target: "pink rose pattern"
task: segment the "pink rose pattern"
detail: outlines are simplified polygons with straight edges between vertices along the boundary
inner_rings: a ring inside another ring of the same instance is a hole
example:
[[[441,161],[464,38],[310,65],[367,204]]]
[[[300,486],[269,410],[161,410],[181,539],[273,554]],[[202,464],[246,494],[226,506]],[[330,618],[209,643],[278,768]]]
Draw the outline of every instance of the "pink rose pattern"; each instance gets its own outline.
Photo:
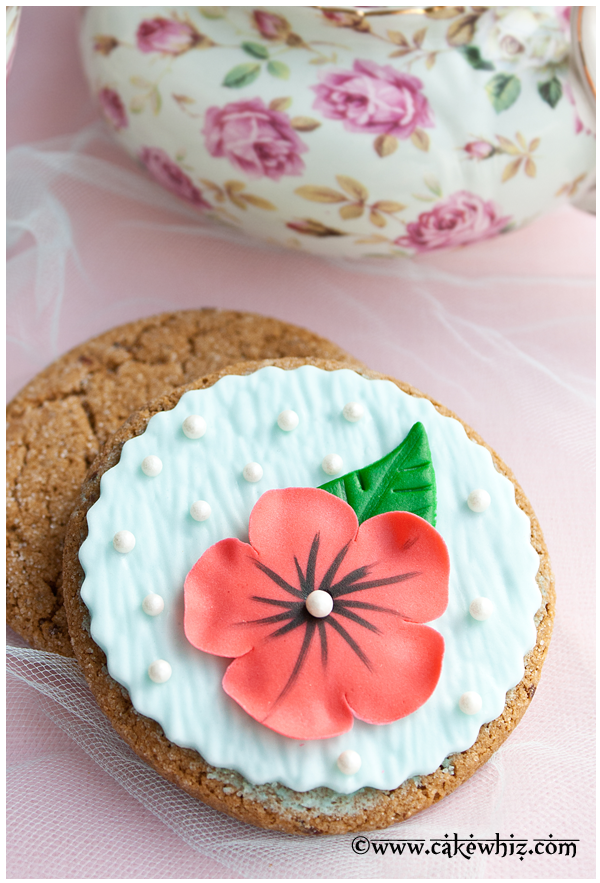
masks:
[[[266,39],[276,41],[286,40],[291,32],[291,28],[287,20],[282,16],[272,13],[258,10],[254,10],[252,14],[253,24],[262,36]]]
[[[343,121],[345,128],[351,132],[394,135],[401,139],[408,139],[418,127],[434,127],[430,104],[422,91],[423,83],[417,77],[397,71],[390,65],[381,66],[367,60],[355,60],[352,71],[340,70],[322,73],[320,84],[311,87],[318,97],[312,106],[321,112],[326,118]]]
[[[128,119],[125,107],[119,94],[115,90],[105,87],[98,94],[98,98],[101,110],[104,116],[116,131],[128,127]]]
[[[200,40],[201,36],[190,24],[160,17],[142,21],[136,33],[137,48],[144,53],[159,52],[165,55],[177,56],[194,47]]]
[[[207,110],[203,132],[207,149],[212,157],[224,157],[235,167],[253,179],[267,177],[277,182],[283,175],[300,176],[304,169],[304,163],[300,156],[309,149],[293,129],[287,114],[268,108],[260,97],[228,104],[222,108],[212,107]]]
[[[498,234],[510,223],[511,217],[502,217],[500,209],[491,201],[485,201],[475,194],[459,191],[440,202],[430,211],[421,213],[416,221],[407,224],[406,235],[398,238],[395,242],[397,246],[414,249],[418,253],[429,252],[445,248],[453,248],[485,240]]]
[[[463,148],[469,159],[483,160],[489,158],[494,152],[494,147],[489,142],[483,141],[476,141],[467,143]]]
[[[326,119],[342,122],[348,132],[411,140],[423,150],[429,149],[427,137],[421,129],[435,127],[434,116],[420,78],[396,69],[392,64],[382,65],[363,59],[354,61],[351,69],[330,69],[319,74],[319,82],[311,87],[315,95],[312,107]],[[293,122],[285,112],[267,106],[260,97],[208,108],[202,131],[208,152],[214,157],[227,159],[231,165],[250,178],[267,178],[277,182],[285,176],[301,176],[306,168],[302,157],[309,149],[294,129]],[[495,203],[465,191],[459,191],[444,199],[406,225],[405,234],[394,240],[393,244],[419,253],[460,246],[492,237],[503,230],[511,220]],[[194,48],[216,47],[210,38],[200,33],[188,18],[158,16],[141,21],[135,34],[138,51],[175,58]],[[193,181],[162,149],[145,147],[139,156],[152,177],[169,190],[200,209],[212,208]],[[250,12],[250,24],[263,40],[295,46],[302,40],[294,35],[288,18],[270,11],[255,9]],[[101,111],[115,131],[127,128],[130,123],[124,102],[117,91],[104,86],[98,94]],[[356,13],[334,9],[322,13],[333,27],[369,31],[368,21]],[[305,219],[286,224],[301,233],[308,224],[311,235],[346,235],[341,231],[312,220]],[[494,147],[486,141],[474,140],[462,148],[470,160],[481,160],[493,155]],[[105,56],[121,44],[113,38],[101,37],[109,43],[95,48]],[[569,6],[558,8],[562,26],[568,26]],[[575,128],[578,133],[585,129],[576,115]],[[567,83],[564,88],[569,102],[573,100]],[[380,158],[387,156],[385,145],[378,152]],[[315,225],[324,231],[315,234]]]
[[[154,180],[171,192],[202,210],[213,208],[203,197],[201,191],[194,185],[192,181],[175,162],[173,162],[165,151],[159,148],[152,148],[144,147],[139,157]]]

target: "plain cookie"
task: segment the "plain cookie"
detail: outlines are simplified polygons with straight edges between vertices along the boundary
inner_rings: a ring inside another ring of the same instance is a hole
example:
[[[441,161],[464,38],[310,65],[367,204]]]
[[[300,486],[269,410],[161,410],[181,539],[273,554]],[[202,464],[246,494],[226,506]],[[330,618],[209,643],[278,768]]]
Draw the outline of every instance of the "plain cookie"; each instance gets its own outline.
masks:
[[[336,345],[311,332],[288,323],[250,313],[204,309],[161,314],[117,327],[69,351],[36,376],[7,406],[7,623],[36,649],[73,656],[62,599],[62,553],[66,526],[87,470],[110,435],[138,408],[168,391],[240,360],[274,359],[291,356],[333,359],[360,364]]]

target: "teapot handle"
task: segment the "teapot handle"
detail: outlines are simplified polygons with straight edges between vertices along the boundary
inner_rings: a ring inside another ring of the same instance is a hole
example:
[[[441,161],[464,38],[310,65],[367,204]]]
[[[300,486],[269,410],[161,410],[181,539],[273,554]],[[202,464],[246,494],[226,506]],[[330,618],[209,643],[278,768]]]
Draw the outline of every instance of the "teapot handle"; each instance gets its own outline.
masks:
[[[577,111],[585,127],[595,133],[596,129],[596,6],[573,6],[571,10],[570,24],[571,28],[571,49],[568,79]],[[594,172],[588,180],[587,185],[573,202],[579,209],[596,214],[596,176]]]

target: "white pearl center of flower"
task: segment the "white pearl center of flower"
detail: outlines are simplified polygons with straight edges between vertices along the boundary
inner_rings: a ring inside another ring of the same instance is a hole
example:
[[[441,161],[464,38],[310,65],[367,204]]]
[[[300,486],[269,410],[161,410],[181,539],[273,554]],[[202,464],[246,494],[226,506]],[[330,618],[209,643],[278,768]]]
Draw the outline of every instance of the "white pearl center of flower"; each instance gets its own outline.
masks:
[[[323,618],[330,614],[333,608],[333,598],[329,593],[321,590],[315,590],[308,595],[305,602],[306,608],[311,615],[318,618]]]

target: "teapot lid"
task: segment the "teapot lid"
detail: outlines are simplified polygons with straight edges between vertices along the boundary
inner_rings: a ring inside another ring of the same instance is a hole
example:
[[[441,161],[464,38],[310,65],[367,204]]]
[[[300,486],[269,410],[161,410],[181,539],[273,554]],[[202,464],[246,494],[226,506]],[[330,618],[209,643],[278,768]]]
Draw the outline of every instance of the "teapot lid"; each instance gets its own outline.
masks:
[[[569,81],[577,111],[584,125],[592,131],[596,130],[595,114],[596,94],[596,6],[577,6],[571,8],[571,50],[569,70]]]

